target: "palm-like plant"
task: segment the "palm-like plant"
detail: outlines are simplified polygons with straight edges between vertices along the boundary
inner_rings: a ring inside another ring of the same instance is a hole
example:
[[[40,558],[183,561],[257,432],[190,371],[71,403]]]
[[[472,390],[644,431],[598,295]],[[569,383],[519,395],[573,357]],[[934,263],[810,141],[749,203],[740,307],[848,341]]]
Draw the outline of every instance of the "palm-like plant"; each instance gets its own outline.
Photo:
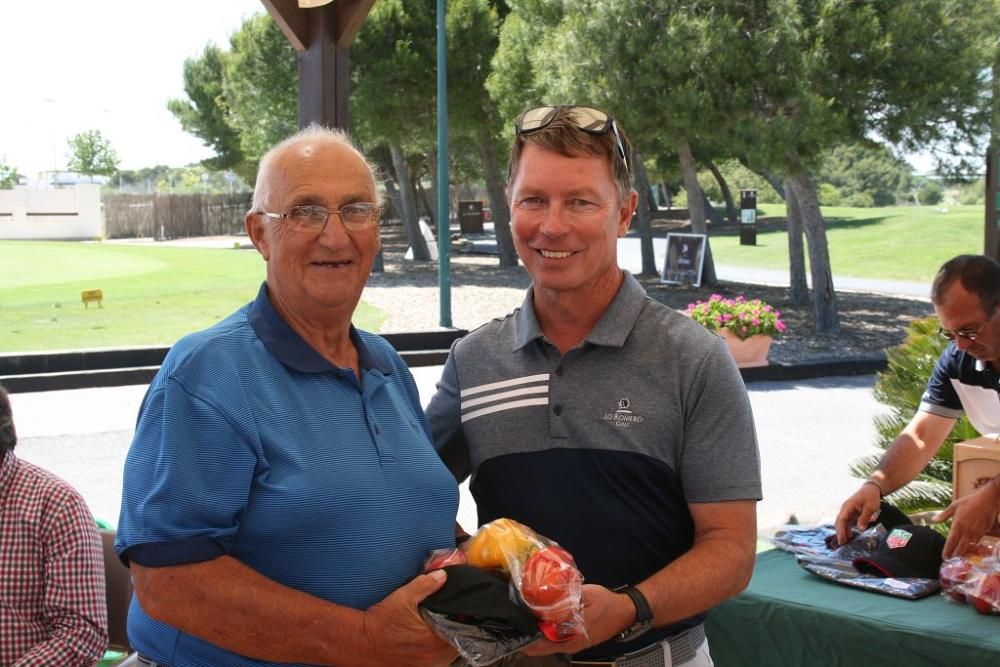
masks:
[[[923,392],[937,360],[947,343],[936,334],[939,324],[936,317],[914,321],[908,328],[907,338],[901,345],[886,350],[888,369],[878,375],[874,391],[876,398],[890,408],[890,413],[875,417],[874,422],[878,438],[876,444],[881,450],[886,450],[916,412]],[[966,418],[961,417],[944,443],[923,471],[910,483],[889,496],[889,501],[908,515],[943,508],[951,502],[952,488],[953,444],[979,435]],[[872,455],[855,460],[850,466],[851,474],[862,479],[867,478],[875,469],[882,456]]]

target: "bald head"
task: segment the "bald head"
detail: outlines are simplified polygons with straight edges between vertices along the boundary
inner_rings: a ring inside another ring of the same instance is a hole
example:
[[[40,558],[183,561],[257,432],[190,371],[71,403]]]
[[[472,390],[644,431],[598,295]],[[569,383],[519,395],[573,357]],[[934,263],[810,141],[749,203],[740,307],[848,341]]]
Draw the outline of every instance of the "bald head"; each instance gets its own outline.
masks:
[[[375,169],[354,145],[346,133],[341,130],[327,128],[314,123],[303,129],[272,147],[261,159],[251,205],[251,212],[259,212],[265,210],[274,191],[281,188],[284,180],[284,166],[289,161],[307,161],[325,148],[331,148],[345,155],[353,155],[366,166],[370,174],[373,188],[377,180]]]

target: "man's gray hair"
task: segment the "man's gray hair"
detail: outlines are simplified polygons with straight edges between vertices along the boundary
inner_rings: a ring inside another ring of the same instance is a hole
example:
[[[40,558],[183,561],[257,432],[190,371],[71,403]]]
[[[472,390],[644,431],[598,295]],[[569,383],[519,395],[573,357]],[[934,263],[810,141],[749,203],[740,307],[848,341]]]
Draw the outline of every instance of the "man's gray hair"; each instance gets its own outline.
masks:
[[[324,143],[341,145],[353,149],[365,163],[371,174],[372,179],[375,184],[379,183],[377,167],[367,160],[364,155],[345,132],[338,128],[329,128],[316,123],[311,124],[281,141],[266,152],[262,157],[259,163],[256,181],[252,198],[250,213],[262,212],[265,198],[269,194],[266,181],[262,176],[266,176],[271,162],[280,154],[287,149],[301,142],[312,140],[317,140]]]

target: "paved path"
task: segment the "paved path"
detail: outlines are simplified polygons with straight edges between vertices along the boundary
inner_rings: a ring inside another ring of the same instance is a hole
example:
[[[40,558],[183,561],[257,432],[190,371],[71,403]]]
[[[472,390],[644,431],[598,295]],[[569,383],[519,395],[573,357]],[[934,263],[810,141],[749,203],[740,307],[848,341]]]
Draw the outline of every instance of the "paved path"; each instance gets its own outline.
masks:
[[[836,290],[856,291],[929,299],[929,284],[909,281],[893,281],[835,275],[833,281]],[[789,277],[788,270],[769,270],[716,264],[716,272],[719,279],[729,281],[755,284],[789,286]],[[634,273],[641,272],[642,267],[640,238],[631,236],[618,241],[619,265]],[[665,238],[654,238],[654,256],[657,267],[662,267],[666,249]],[[812,285],[808,275],[807,280]]]
[[[758,505],[758,524],[762,533],[784,523],[793,512],[804,523],[831,520],[843,499],[858,485],[849,474],[846,465],[854,458],[874,452],[872,418],[884,410],[871,394],[874,377],[870,376],[787,382],[752,383],[748,388],[755,415],[761,451],[765,499]],[[18,455],[56,473],[80,489],[95,515],[117,524],[120,502],[122,469],[145,386],[15,394],[11,395],[19,438]],[[422,399],[428,402],[440,373],[440,366],[413,369]],[[465,483],[461,488],[460,522],[469,529],[476,526],[475,507]]]

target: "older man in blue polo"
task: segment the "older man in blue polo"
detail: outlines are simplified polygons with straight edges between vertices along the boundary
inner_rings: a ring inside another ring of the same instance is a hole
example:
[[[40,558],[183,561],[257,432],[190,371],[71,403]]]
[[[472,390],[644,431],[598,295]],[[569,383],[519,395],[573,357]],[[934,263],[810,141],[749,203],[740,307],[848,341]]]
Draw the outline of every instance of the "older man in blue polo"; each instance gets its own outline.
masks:
[[[351,665],[448,665],[456,653],[421,620],[416,605],[442,584],[444,573],[419,574],[429,550],[454,546],[458,488],[432,447],[412,376],[387,342],[350,324],[379,244],[379,205],[373,171],[343,133],[312,126],[280,144],[262,158],[251,211],[246,216],[247,232],[266,264],[266,279],[254,301],[211,328],[185,337],[173,347],[145,397],[125,469],[123,501],[116,548],[133,572],[136,594],[129,613],[129,637],[142,665],[198,666]]]

